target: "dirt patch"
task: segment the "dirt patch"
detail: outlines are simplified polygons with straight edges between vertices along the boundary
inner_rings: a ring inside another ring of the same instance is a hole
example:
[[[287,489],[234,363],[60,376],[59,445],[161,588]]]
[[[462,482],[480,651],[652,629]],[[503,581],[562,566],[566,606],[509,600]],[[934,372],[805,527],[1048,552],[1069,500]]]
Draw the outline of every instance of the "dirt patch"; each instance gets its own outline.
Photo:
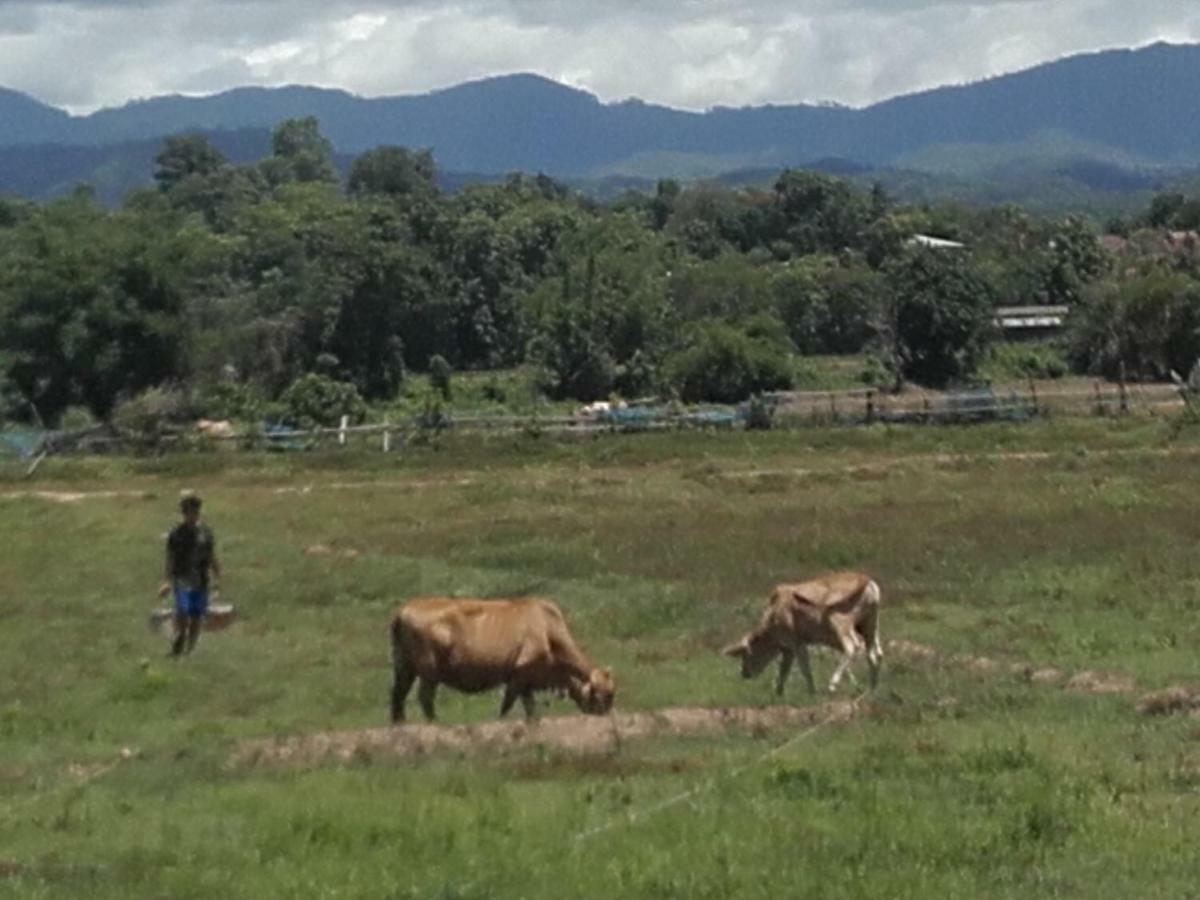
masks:
[[[1200,689],[1181,686],[1174,686],[1163,690],[1144,695],[1137,704],[1137,712],[1147,715],[1169,715],[1186,712],[1195,715],[1200,714]]]
[[[322,544],[314,544],[305,548],[303,552],[305,556],[312,557],[330,557],[352,561],[358,559],[361,554],[357,549],[351,548],[335,548]]]
[[[737,731],[765,734],[783,728],[817,728],[875,714],[879,711],[851,699],[803,707],[788,706],[715,708],[675,707],[649,712],[619,713],[605,717],[574,715],[527,721],[499,721],[469,725],[411,724],[395,727],[339,731],[243,741],[229,758],[228,767],[305,767],[327,763],[367,761],[377,758],[411,758],[442,754],[476,754],[537,747],[579,753],[601,753],[619,748],[624,742],[644,737],[670,735],[698,735]],[[951,655],[925,644],[900,639],[886,642],[887,650],[896,656],[929,663],[940,662],[989,676],[1012,675],[1033,684],[1055,685],[1067,690],[1098,694],[1130,694],[1136,691],[1135,680],[1127,674],[1086,670],[1072,675],[1057,668],[966,654]],[[1150,714],[1200,709],[1200,692],[1179,688],[1144,698],[1138,709]],[[951,697],[945,704],[957,704]]]
[[[23,499],[30,498],[65,504],[79,503],[84,500],[97,499],[129,498],[142,499],[156,499],[156,493],[148,491],[104,491],[78,492],[37,490],[35,491],[17,491],[0,493],[0,499]]]
[[[1097,694],[1130,694],[1136,692],[1136,685],[1132,677],[1121,673],[1083,671],[1070,678],[1066,685],[1068,690]]]
[[[440,754],[493,752],[538,747],[577,752],[601,752],[617,749],[623,742],[648,736],[709,734],[730,731],[765,732],[781,728],[847,722],[859,712],[859,705],[847,699],[809,707],[721,708],[676,707],[649,712],[621,713],[603,717],[577,715],[545,718],[531,722],[495,722],[469,725],[409,724],[404,726],[320,733],[284,738],[251,740],[241,743],[229,760],[229,766],[297,766],[391,757],[409,758]]]
[[[1130,694],[1136,692],[1136,683],[1132,677],[1123,673],[1084,671],[1072,675],[1056,668],[1019,661],[1003,661],[988,657],[965,654],[957,655],[945,655],[933,647],[901,639],[887,642],[886,647],[898,656],[930,662],[939,661],[958,666],[977,673],[989,675],[1011,674],[1022,678],[1030,683],[1048,685],[1061,685],[1069,690],[1099,694]]]

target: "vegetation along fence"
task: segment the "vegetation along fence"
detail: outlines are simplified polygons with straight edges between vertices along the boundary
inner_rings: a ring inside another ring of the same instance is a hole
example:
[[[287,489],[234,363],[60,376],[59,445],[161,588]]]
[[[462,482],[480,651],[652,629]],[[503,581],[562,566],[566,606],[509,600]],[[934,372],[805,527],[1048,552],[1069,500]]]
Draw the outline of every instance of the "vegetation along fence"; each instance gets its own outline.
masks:
[[[569,437],[667,430],[757,428],[800,428],[812,425],[857,425],[877,423],[954,424],[995,421],[1019,422],[1050,415],[1153,415],[1181,409],[1192,400],[1185,386],[1164,384],[1101,385],[1098,381],[1089,388],[1045,390],[1032,383],[1025,388],[998,390],[987,388],[948,392],[909,391],[896,394],[867,389],[862,390],[773,393],[735,407],[719,406],[692,408],[642,403],[576,415],[422,415],[403,421],[350,425],[345,418],[339,426],[302,429],[273,424],[212,434],[180,429],[141,433],[119,432],[107,425],[76,432],[25,430],[0,431],[0,458],[26,460],[31,472],[47,454],[148,453],[194,450],[224,446],[248,450],[300,451],[333,446],[374,447],[385,452],[433,439],[445,432],[521,432]]]

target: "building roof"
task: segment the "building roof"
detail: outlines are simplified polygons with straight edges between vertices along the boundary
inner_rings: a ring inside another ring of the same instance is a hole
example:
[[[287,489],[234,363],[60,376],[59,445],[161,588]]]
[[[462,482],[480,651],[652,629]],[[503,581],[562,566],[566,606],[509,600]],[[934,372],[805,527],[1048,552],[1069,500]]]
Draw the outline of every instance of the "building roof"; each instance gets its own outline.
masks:
[[[965,248],[965,244],[955,241],[922,234],[915,234],[907,241],[911,245],[917,245],[929,248],[940,249],[958,249]]]
[[[1069,309],[1067,305],[1046,305],[1042,306],[1029,306],[999,307],[995,308],[993,321],[996,326],[1008,330],[1044,328],[1058,328],[1062,326]]]

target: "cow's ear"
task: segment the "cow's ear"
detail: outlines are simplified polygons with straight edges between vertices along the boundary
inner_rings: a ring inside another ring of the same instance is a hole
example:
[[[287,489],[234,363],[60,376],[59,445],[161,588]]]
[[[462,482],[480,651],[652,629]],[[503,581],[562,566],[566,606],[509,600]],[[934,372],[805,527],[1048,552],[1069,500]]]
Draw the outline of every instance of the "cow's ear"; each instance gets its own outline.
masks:
[[[745,655],[748,649],[747,645],[744,639],[728,646],[721,651],[723,655],[737,658]]]
[[[602,675],[607,679],[612,680],[612,671],[611,667],[605,667],[600,670]]]

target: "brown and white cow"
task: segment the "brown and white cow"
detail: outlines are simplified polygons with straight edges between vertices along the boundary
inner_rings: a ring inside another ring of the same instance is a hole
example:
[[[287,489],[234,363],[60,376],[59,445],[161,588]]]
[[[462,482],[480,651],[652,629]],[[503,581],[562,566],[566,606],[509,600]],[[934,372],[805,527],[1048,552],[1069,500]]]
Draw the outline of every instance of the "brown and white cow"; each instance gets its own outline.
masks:
[[[462,599],[434,597],[409,600],[395,612],[391,627],[394,676],[391,700],[392,721],[397,724],[405,719],[405,701],[414,681],[420,680],[418,699],[427,719],[435,719],[434,696],[440,683],[467,693],[481,692],[503,685],[505,689],[499,715],[504,716],[519,696],[528,717],[534,716],[533,692],[541,690],[566,691],[584,713],[601,715],[610,712],[616,691],[610,668],[595,668],[574,642],[559,607],[546,599]]]
[[[808,651],[809,644],[822,644],[842,653],[842,658],[832,674],[828,689],[834,692],[854,659],[865,651],[869,665],[871,686],[876,687],[883,654],[879,636],[878,622],[881,593],[878,584],[867,575],[859,572],[836,572],[803,583],[777,585],[758,625],[740,640],[724,649],[723,653],[741,660],[743,678],[754,678],[776,657],[781,657],[775,691],[781,696],[794,659],[798,662],[811,692],[815,692]]]

